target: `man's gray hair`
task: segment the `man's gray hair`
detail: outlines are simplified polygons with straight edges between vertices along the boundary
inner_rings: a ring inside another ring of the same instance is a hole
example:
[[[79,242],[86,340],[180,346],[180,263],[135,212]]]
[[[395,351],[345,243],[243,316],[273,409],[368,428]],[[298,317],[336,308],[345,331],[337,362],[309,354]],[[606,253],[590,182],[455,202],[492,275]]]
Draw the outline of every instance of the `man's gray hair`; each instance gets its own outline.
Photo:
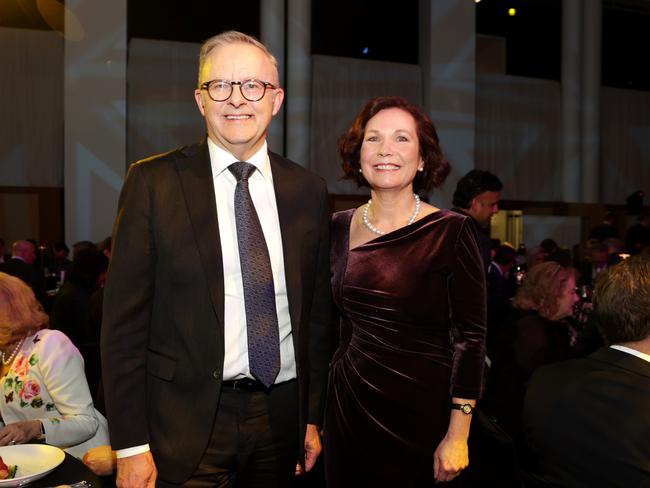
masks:
[[[198,85],[200,88],[201,80],[201,73],[206,60],[212,50],[216,48],[238,43],[250,44],[262,50],[268,58],[275,70],[277,75],[278,69],[278,62],[274,55],[269,51],[267,47],[254,37],[238,31],[231,30],[225,31],[206,40],[203,44],[200,51],[198,78]]]

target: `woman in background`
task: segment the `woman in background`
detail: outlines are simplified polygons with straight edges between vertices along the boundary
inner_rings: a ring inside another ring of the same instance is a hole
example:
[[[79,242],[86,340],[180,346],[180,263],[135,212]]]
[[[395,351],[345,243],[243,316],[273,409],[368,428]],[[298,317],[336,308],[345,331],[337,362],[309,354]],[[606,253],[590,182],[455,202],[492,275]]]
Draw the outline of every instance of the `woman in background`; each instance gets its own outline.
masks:
[[[331,271],[333,296],[341,316],[340,345],[332,361],[324,426],[325,460],[328,487],[389,486],[431,486],[436,481],[452,481],[468,464],[467,442],[473,406],[481,391],[485,345],[485,277],[472,223],[467,217],[420,202],[418,193],[441,185],[449,172],[449,164],[442,155],[434,125],[419,108],[398,97],[381,97],[370,100],[338,143],[346,177],[371,188],[371,200],[360,207],[332,215]]]
[[[65,335],[59,331],[47,330],[48,320],[30,288],[20,280],[0,272],[0,354],[2,365],[0,412],[4,425],[0,430],[0,445],[22,444],[37,440],[62,448],[80,460],[89,448],[109,444],[108,432],[105,418],[95,410],[84,374],[83,360],[79,352]]]
[[[575,331],[566,319],[573,314],[573,307],[579,300],[576,290],[575,269],[564,267],[556,262],[550,261],[534,265],[527,274],[513,300],[514,311],[507,323],[500,341],[498,350],[492,359],[493,367],[489,373],[486,393],[481,405],[484,410],[496,418],[500,425],[516,440],[521,441],[521,417],[524,397],[528,381],[536,368],[543,365],[575,357],[578,353],[575,347],[576,337]]]

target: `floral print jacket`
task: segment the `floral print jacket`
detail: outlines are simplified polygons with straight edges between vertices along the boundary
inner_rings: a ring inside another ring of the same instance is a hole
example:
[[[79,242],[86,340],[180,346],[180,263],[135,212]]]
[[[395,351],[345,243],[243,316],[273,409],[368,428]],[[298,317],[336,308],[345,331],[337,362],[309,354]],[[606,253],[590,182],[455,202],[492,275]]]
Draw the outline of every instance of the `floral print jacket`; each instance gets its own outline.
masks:
[[[63,448],[73,456],[81,458],[89,448],[109,444],[106,419],[94,408],[85,375],[82,356],[69,339],[61,331],[49,330],[41,330],[25,339],[8,372],[0,382],[2,393],[0,400],[0,413],[5,424],[26,420],[41,420],[45,428],[45,443]]]

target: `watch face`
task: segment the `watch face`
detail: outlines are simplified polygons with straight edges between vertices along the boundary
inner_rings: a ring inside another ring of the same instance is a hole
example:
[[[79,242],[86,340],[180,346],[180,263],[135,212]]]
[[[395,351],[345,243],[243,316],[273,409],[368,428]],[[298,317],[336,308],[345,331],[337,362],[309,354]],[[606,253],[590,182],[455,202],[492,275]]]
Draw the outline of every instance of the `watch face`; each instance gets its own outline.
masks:
[[[472,412],[472,406],[469,404],[463,404],[461,407],[462,412],[465,414],[471,414]]]

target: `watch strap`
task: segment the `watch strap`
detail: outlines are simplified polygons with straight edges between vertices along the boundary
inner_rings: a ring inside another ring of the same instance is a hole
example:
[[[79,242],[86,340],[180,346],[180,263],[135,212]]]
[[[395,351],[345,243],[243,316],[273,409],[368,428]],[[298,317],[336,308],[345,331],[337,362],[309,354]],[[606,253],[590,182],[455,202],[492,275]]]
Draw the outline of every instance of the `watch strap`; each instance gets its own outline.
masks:
[[[474,408],[471,404],[467,403],[462,404],[458,403],[452,403],[450,408],[454,409],[459,410],[466,415],[469,415],[473,413]]]

